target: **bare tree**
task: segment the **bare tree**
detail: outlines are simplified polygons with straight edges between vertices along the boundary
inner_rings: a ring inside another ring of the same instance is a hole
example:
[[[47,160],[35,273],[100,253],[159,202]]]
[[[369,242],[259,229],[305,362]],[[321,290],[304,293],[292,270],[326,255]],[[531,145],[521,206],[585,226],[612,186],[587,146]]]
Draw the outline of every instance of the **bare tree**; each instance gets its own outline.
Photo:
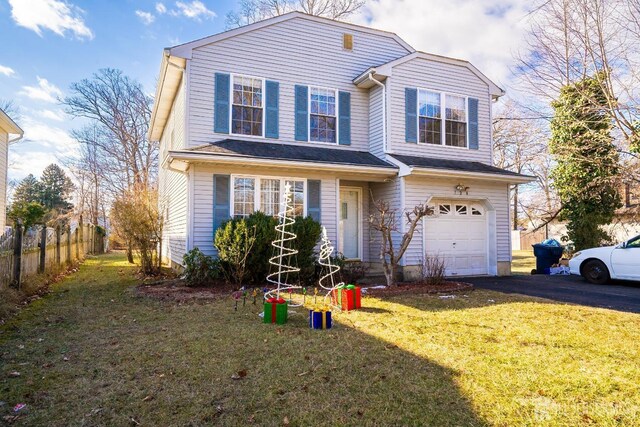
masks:
[[[396,209],[391,207],[388,201],[380,200],[376,200],[372,195],[373,204],[376,212],[370,216],[369,222],[372,229],[380,233],[381,241],[379,256],[382,263],[387,285],[388,286],[394,286],[398,266],[407,249],[413,237],[415,230],[422,218],[433,215],[434,211],[432,207],[422,204],[417,205],[410,211],[404,212],[407,221],[408,229],[401,237],[397,250],[395,249],[394,236],[399,233],[398,220],[398,213]]]
[[[301,11],[311,15],[324,17],[332,19],[345,19],[357,11],[365,4],[365,0],[241,0],[237,9],[226,14],[226,24],[227,28],[234,28],[253,23],[268,18],[281,15],[293,11]]]
[[[81,144],[92,146],[96,156],[102,160],[102,165],[109,169],[102,171],[102,178],[111,180],[111,184],[121,192],[137,185],[148,186],[154,182],[158,157],[158,146],[147,141],[147,133],[150,120],[152,99],[145,94],[141,85],[123,74],[121,70],[109,69],[101,69],[89,79],[85,79],[71,85],[71,95],[62,100],[66,112],[72,116],[86,118],[92,121],[90,128],[74,131],[74,136]]]
[[[540,4],[531,15],[526,51],[518,56],[518,71],[523,81],[534,94],[541,95],[548,100],[557,98],[561,87],[577,82],[589,76],[595,76],[605,96],[604,100],[592,99],[595,108],[603,108],[615,125],[620,151],[640,151],[640,93],[636,90],[640,83],[640,57],[637,53],[637,47],[640,43],[640,0],[540,0]]]
[[[7,115],[11,117],[12,120],[17,121],[21,120],[21,116],[19,108],[13,100],[4,99],[0,99],[0,110],[4,111]]]
[[[494,164],[498,167],[522,174],[527,174],[538,178],[536,183],[525,186],[524,191],[535,192],[552,192],[548,178],[551,164],[546,142],[548,138],[542,119],[532,119],[529,112],[520,107],[515,101],[507,99],[497,112],[493,124],[493,142]],[[516,185],[511,188],[511,194],[513,229],[517,230],[520,224],[519,213],[523,208],[520,196],[521,186]]]

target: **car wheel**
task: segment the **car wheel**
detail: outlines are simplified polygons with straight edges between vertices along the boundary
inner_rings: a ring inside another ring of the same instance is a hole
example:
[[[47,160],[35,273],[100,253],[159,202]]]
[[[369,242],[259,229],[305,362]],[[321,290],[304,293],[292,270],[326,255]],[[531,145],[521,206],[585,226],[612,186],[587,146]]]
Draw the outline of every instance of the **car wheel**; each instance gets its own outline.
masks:
[[[610,277],[608,270],[606,266],[602,261],[596,260],[590,260],[585,263],[581,269],[582,276],[589,282],[593,284],[604,284],[609,281]]]

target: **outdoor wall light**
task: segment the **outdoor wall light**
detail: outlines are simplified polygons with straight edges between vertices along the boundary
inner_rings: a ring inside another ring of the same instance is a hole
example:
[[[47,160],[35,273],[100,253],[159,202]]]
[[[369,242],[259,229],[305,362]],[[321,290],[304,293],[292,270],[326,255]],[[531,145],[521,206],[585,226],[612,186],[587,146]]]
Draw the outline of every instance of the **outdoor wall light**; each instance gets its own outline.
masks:
[[[470,188],[469,186],[465,186],[461,184],[457,184],[454,188],[455,189],[455,193],[461,195],[463,194],[463,192],[467,195],[468,195],[468,191]]]

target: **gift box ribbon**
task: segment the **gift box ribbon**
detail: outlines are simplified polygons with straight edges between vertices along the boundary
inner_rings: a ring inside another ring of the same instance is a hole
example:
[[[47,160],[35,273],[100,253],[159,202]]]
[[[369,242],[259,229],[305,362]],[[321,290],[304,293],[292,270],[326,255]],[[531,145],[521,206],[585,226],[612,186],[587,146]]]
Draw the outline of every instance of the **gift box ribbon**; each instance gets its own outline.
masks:
[[[266,302],[272,305],[271,316],[271,322],[274,323],[276,322],[276,304],[286,304],[286,301],[282,298],[270,298],[266,300]]]

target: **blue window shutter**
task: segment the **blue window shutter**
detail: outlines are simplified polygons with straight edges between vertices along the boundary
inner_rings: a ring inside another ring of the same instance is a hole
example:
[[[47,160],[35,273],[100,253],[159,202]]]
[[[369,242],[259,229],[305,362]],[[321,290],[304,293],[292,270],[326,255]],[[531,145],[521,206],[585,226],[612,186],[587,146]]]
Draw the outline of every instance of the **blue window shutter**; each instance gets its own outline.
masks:
[[[479,150],[478,120],[478,99],[468,98],[468,112],[469,118],[468,127],[469,141],[468,145],[470,149]]]
[[[295,141],[308,141],[308,86],[296,85],[295,88]]]
[[[214,192],[213,197],[213,229],[214,239],[216,231],[222,223],[230,218],[230,175],[213,175],[213,187]]]
[[[413,143],[417,143],[417,89],[413,88],[405,88],[405,136],[406,142]]]
[[[340,91],[338,95],[338,104],[339,110],[338,112],[339,116],[338,125],[339,145],[351,145],[351,120],[350,116],[351,112],[350,93]]]
[[[321,222],[321,180],[307,180],[307,215],[312,217],[316,222]]]
[[[265,83],[265,104],[266,108],[265,117],[265,138],[279,138],[279,83],[276,81],[267,81]]]
[[[229,120],[230,98],[230,74],[216,73],[215,76],[215,90],[214,113],[214,132],[219,133],[229,133]]]

